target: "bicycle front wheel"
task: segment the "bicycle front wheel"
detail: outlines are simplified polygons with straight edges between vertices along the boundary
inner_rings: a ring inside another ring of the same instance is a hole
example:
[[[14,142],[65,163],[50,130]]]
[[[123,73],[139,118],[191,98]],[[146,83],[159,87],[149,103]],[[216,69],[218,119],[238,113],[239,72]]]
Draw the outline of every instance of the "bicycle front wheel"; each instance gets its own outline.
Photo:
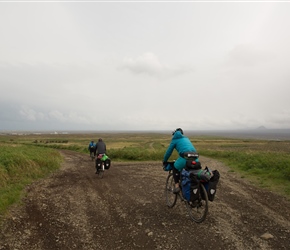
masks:
[[[208,212],[208,198],[206,190],[203,184],[200,183],[200,192],[199,197],[196,201],[192,202],[186,202],[186,205],[190,219],[195,222],[198,223],[200,223],[204,221]]]
[[[176,204],[177,198],[177,194],[175,194],[174,195],[173,190],[175,187],[175,183],[173,177],[173,173],[170,173],[167,178],[166,181],[165,193],[166,201],[167,206],[171,208]]]

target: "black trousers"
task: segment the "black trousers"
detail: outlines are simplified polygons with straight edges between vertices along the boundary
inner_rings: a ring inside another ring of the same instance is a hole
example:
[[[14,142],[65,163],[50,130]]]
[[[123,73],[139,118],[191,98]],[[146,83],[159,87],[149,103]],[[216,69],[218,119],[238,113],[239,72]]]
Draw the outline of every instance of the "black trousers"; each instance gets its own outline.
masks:
[[[181,172],[174,167],[173,168],[173,175],[174,181],[175,183],[179,183],[180,177]]]

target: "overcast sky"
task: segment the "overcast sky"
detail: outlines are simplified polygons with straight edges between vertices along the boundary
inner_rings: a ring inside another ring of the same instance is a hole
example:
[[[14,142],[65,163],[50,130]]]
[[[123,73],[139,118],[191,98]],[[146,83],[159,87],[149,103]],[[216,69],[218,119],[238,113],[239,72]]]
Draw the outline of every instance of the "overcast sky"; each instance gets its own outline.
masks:
[[[245,129],[263,126],[267,128],[290,128],[290,2],[230,2],[214,1],[184,2],[180,1],[162,2],[89,1],[80,2],[48,1],[42,2],[0,1],[0,130],[172,130],[178,126],[188,130],[229,129]]]

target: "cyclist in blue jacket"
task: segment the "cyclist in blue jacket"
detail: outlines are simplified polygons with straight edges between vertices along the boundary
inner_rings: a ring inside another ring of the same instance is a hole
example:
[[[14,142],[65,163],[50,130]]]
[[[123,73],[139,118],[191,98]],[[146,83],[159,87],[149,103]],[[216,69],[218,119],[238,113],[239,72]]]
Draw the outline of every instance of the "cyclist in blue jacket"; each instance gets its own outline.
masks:
[[[178,193],[180,190],[179,184],[180,174],[181,170],[186,167],[186,163],[187,159],[184,158],[184,153],[195,152],[197,152],[195,148],[189,139],[189,138],[183,135],[183,131],[181,128],[177,128],[174,132],[173,130],[172,136],[173,136],[170,144],[164,156],[163,163],[164,164],[167,162],[173,152],[174,149],[176,149],[179,155],[178,159],[175,161],[173,171],[173,175],[175,184],[175,188],[172,193]],[[198,162],[198,159],[195,160]]]
[[[90,156],[92,152],[93,154],[94,152],[94,157],[96,154],[95,153],[95,149],[96,145],[93,140],[89,143],[88,149],[90,152]]]

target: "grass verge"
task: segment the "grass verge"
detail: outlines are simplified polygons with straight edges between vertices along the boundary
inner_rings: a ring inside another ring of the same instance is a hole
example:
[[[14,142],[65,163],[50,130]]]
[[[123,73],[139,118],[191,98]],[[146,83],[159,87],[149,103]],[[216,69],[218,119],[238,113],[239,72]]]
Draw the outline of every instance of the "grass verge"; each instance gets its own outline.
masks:
[[[0,216],[6,213],[8,207],[19,201],[23,193],[24,187],[35,180],[45,176],[59,168],[62,159],[60,154],[55,150],[48,148],[41,148],[27,145],[14,144],[10,145],[0,145]]]

